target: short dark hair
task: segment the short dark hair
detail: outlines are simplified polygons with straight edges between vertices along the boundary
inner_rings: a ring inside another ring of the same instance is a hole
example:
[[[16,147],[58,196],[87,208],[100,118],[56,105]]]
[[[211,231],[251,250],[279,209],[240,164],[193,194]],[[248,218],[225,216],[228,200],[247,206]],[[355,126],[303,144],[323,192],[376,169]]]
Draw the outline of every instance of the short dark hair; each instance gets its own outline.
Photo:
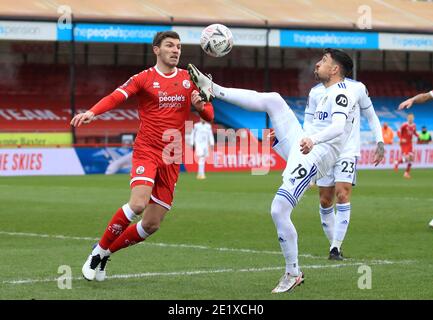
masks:
[[[341,50],[337,49],[328,48],[324,50],[324,54],[330,54],[331,58],[343,69],[343,74],[345,77],[350,76],[353,70],[353,61],[351,57],[345,52]]]
[[[174,31],[163,31],[161,32],[157,32],[154,37],[153,40],[152,45],[155,46],[160,47],[161,44],[163,40],[167,38],[171,38],[180,40],[180,37],[178,33]]]

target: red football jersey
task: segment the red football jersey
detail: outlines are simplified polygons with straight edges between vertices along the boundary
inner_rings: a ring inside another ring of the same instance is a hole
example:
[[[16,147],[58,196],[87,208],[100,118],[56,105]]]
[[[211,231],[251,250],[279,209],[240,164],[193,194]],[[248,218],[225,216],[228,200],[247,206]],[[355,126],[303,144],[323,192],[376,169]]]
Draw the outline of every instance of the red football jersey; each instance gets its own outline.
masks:
[[[110,95],[103,99],[91,109],[96,115],[114,108],[124,100],[133,95],[137,95],[139,103],[138,106],[140,122],[140,126],[135,143],[134,148],[139,149],[149,147],[161,150],[172,141],[164,141],[163,136],[165,132],[167,138],[170,134],[170,130],[178,130],[181,134],[183,142],[185,133],[185,122],[189,117],[191,109],[191,95],[193,90],[198,90],[191,80],[187,71],[182,69],[176,68],[174,72],[170,74],[164,74],[154,66],[139,73],[133,76],[124,84],[118,88]],[[200,114],[205,120],[210,121],[213,119],[213,108],[211,104],[205,104],[205,110]]]
[[[403,145],[411,145],[412,143],[413,135],[419,136],[418,135],[416,131],[416,127],[415,123],[410,124],[406,122],[400,128],[397,133],[400,139],[400,144]]]

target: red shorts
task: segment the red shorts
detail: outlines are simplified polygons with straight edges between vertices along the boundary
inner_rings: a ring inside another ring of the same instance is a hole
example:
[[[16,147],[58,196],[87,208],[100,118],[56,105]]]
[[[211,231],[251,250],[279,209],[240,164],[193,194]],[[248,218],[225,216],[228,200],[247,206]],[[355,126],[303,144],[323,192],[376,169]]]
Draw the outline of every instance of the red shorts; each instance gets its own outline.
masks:
[[[404,144],[405,145],[401,145],[401,148],[402,154],[406,156],[414,154],[413,153],[413,146],[412,144],[408,145]]]
[[[160,151],[153,149],[149,149],[145,150],[140,150],[140,152],[133,152],[130,186],[132,188],[138,185],[146,185],[153,186],[150,203],[157,203],[170,211],[172,205],[176,183],[179,175],[180,168],[180,164],[167,164],[163,162]]]

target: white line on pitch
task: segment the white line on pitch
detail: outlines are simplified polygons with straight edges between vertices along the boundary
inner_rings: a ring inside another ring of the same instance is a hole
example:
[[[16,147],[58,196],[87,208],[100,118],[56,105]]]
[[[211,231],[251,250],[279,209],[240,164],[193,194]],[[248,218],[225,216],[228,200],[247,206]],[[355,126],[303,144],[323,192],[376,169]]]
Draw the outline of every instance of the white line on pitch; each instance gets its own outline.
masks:
[[[232,248],[228,248],[222,247],[218,248],[201,245],[183,244],[179,244],[157,243],[145,241],[145,242],[140,243],[149,246],[168,247],[177,248],[198,249],[203,250],[212,250],[224,252],[237,252],[244,253],[263,254],[282,255],[281,251],[257,250],[252,249]],[[51,238],[65,240],[75,240],[98,241],[100,238],[84,237],[58,235],[40,234],[36,233],[14,232],[0,231],[0,235],[21,236],[28,237]],[[393,263],[393,261],[385,260],[367,260],[359,259],[345,258],[346,261],[353,261],[351,262],[360,261],[371,262],[387,264],[388,263]],[[322,256],[317,256],[309,254],[299,254],[299,257],[314,259],[318,259],[322,260],[325,258]],[[407,260],[405,261],[398,261],[401,263],[410,263],[414,261]]]
[[[258,272],[284,270],[284,267],[265,267],[261,268],[246,268],[238,269],[228,268],[212,270],[181,271],[177,272],[152,272],[133,274],[122,274],[107,276],[107,279],[123,279],[140,278],[153,277],[176,276],[190,276],[207,274],[228,273]],[[313,269],[336,268],[356,266],[363,265],[364,263],[359,262],[357,263],[346,263],[322,265],[305,265],[300,268],[304,269]],[[4,284],[24,284],[41,283],[58,281],[58,278],[46,278],[44,279],[31,279],[9,280],[1,282]],[[396,264],[393,262],[389,262],[385,263],[381,262],[369,263],[371,265]],[[71,280],[85,280],[81,277],[76,277]],[[66,279],[62,277],[62,281]]]
[[[205,250],[211,250],[231,252],[256,253],[254,254],[270,254],[281,255],[280,251],[255,250],[251,249],[233,248],[223,248],[225,247],[218,248],[200,245],[184,244],[155,243],[153,242],[142,242],[148,246],[168,247],[181,248],[185,248]],[[100,238],[84,237],[71,236],[59,235],[55,235],[32,233],[16,232],[12,232],[0,231],[0,235],[19,236],[29,237],[50,238],[66,240],[79,240],[98,241]],[[308,254],[301,255],[299,256],[310,258],[323,259],[323,257],[319,257]]]

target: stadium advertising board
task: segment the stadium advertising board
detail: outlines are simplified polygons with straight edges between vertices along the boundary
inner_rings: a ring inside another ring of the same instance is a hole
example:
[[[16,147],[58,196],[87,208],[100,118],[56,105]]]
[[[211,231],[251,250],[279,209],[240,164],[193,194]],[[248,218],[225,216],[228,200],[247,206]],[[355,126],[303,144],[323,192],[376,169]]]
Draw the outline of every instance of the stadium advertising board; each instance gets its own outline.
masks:
[[[45,133],[37,133],[23,132],[21,133],[0,133],[0,146],[8,146],[12,147],[19,146],[33,146],[56,145],[70,145],[73,141],[71,132]]]
[[[313,31],[291,30],[280,30],[280,47],[297,47],[320,48],[325,48],[330,47],[335,48],[358,49],[379,49],[378,40],[378,33],[362,32],[350,32],[328,31]]]
[[[0,176],[16,176],[51,175],[82,175],[84,172],[76,153],[73,148],[52,149],[40,149],[30,148],[28,149],[0,149]]]
[[[121,173],[129,173],[132,167],[131,158],[132,148],[124,147],[89,148],[85,147],[86,148],[77,148],[75,149],[84,171],[87,174],[102,174],[110,172],[110,174]]]
[[[41,107],[31,107],[27,104],[21,108],[19,104],[15,104],[14,107],[0,108],[0,127],[3,132],[15,133],[26,132],[65,132],[69,133],[71,129],[70,122],[71,117],[69,109],[54,105],[48,107],[37,104]],[[118,135],[127,132],[136,132],[139,123],[138,118],[138,113],[136,108],[120,108],[106,112],[99,116],[92,126],[83,126],[75,130],[78,136],[89,134],[100,136],[107,136]],[[79,107],[75,112],[85,112],[87,109]],[[58,145],[58,142],[53,143]]]
[[[0,176],[43,175],[71,175],[121,173],[128,174],[131,167],[130,159],[131,149],[125,147],[111,148],[64,148],[44,149],[40,148],[18,149],[0,149]],[[206,161],[206,171],[213,172],[249,171],[253,174],[265,174],[269,171],[283,170],[286,164],[284,160],[272,150],[264,150],[261,145],[248,150],[243,149],[242,144],[232,146],[228,145],[222,147],[215,146],[214,150],[211,150]],[[362,146],[361,155],[357,164],[357,169],[391,169],[394,165],[394,161],[400,157],[400,149],[398,145],[385,146],[385,158],[376,168],[373,163],[375,146]],[[415,145],[413,168],[433,168],[433,145]],[[182,168],[189,172],[197,172],[198,166],[191,146],[185,146],[185,152],[188,156]]]
[[[357,166],[358,169],[390,169],[394,167],[394,161],[400,158],[401,154],[400,146],[396,144],[392,145],[385,145],[385,156],[382,162],[376,167],[375,167],[373,163],[375,148],[375,146],[365,146],[361,147],[361,157],[358,159]],[[414,160],[412,163],[412,168],[433,168],[433,145],[414,145]]]
[[[205,164],[206,171],[214,172],[233,171],[249,171],[256,175],[266,174],[270,171],[275,170],[281,170],[285,168],[285,162],[271,147],[271,141],[267,139],[260,141],[256,138],[258,135],[257,130],[239,129],[235,131],[234,129],[217,129],[217,137],[215,146],[210,149]],[[191,147],[187,145],[185,148],[185,159],[184,163],[186,171],[195,173],[198,169],[198,160]],[[270,129],[264,129],[261,135],[267,136]]]
[[[415,34],[383,33],[379,33],[379,49],[384,50],[392,50],[415,51],[433,51],[433,35],[425,34]]]
[[[266,46],[267,30],[265,29],[241,28],[229,28],[233,35],[234,44],[237,46],[251,46],[262,47]],[[200,39],[201,33],[205,27],[172,26],[174,27],[171,29],[179,34],[183,44],[200,44]],[[271,30],[269,36],[269,45],[274,47],[278,47],[280,43],[279,32],[278,30]]]
[[[74,29],[74,35],[75,41],[82,42],[100,42],[135,43],[152,43],[153,37],[157,32],[171,30],[171,26],[145,25],[108,24],[96,24],[78,23]]]
[[[52,22],[36,22],[14,21],[0,21],[0,40],[26,40],[49,41],[53,41],[57,40],[57,30],[56,23]]]
[[[323,48],[328,47],[352,49],[370,49],[416,51],[433,51],[433,35],[427,34],[417,34],[335,31],[305,30],[288,30],[270,29],[269,38],[269,47],[296,47]],[[77,42],[143,43],[151,43],[155,32],[171,30],[178,32],[184,44],[198,44],[203,27],[191,26],[136,25],[116,24],[79,23],[74,26],[74,37]],[[70,41],[72,37],[72,32],[69,26],[52,22],[12,21],[0,21],[0,40]],[[267,29],[243,28],[230,28],[233,34],[234,42],[237,46],[253,46],[262,47],[266,46]]]

